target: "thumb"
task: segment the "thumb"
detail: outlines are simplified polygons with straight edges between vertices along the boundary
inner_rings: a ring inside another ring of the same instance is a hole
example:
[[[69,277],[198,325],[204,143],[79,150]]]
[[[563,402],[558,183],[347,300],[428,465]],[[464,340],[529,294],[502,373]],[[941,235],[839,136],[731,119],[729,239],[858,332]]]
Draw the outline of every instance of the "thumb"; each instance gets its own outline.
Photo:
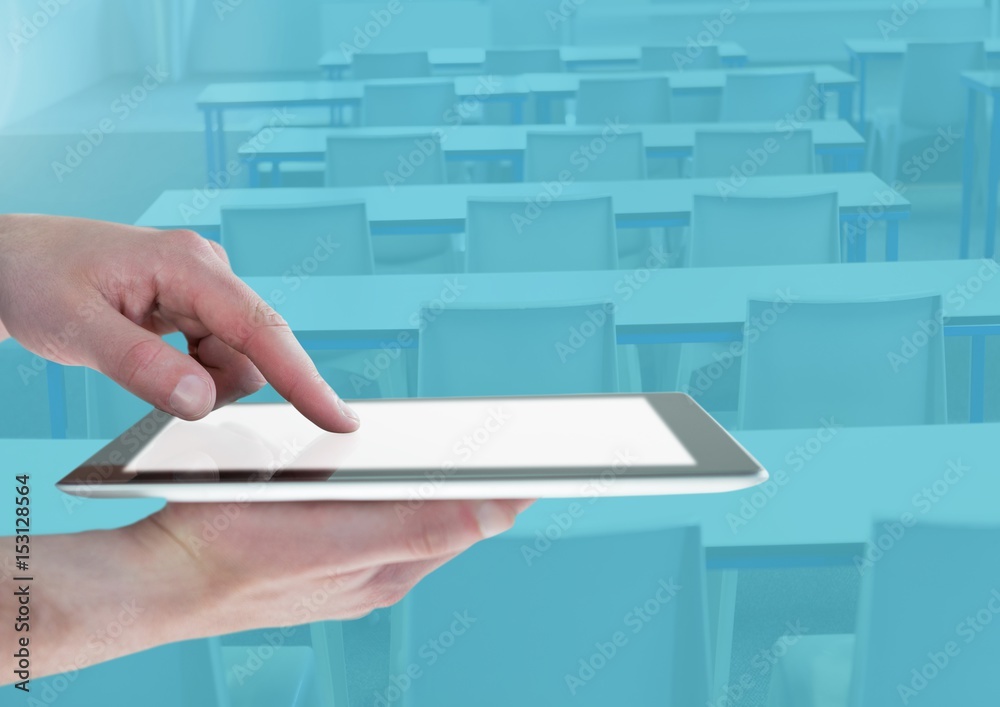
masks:
[[[127,390],[160,409],[183,419],[192,420],[203,417],[215,408],[216,390],[211,376],[197,361],[172,347],[159,337],[136,324],[110,307],[100,311],[85,332],[83,356],[87,365],[103,373]]]

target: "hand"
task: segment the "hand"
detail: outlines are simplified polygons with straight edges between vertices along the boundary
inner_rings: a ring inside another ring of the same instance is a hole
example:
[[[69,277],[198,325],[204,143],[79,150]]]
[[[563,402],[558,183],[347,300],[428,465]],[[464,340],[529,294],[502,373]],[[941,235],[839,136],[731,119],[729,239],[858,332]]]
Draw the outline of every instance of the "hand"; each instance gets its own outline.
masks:
[[[58,536],[37,536],[33,542],[36,575],[46,578],[33,596],[32,664],[34,677],[65,672],[166,643],[257,628],[356,618],[398,601],[422,578],[476,542],[507,530],[531,501],[429,501],[411,512],[406,506],[390,502],[203,504],[169,504],[161,511],[128,528]],[[11,621],[0,624],[0,645],[9,646],[16,640]],[[11,650],[0,653],[0,675],[12,676]],[[6,615],[16,609],[9,598],[0,597],[0,604],[8,603]]]
[[[4,328],[31,352],[65,365],[83,365],[99,370],[139,397],[169,413],[188,420],[201,418],[213,409],[260,389],[266,381],[314,423],[331,432],[351,432],[359,427],[357,417],[323,380],[283,319],[232,272],[222,247],[190,231],[161,231],[73,218],[13,215],[0,217],[0,339]],[[159,337],[179,329],[188,338],[189,356],[175,350]]]

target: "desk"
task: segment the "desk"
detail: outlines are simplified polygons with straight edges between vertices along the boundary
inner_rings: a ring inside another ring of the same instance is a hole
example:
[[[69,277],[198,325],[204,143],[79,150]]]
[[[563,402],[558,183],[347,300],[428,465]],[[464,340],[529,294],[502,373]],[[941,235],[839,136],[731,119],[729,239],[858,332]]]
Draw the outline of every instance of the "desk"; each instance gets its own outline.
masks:
[[[975,176],[976,145],[974,141],[977,94],[982,94],[993,101],[992,121],[990,129],[988,158],[988,172],[986,188],[987,209],[985,228],[985,257],[993,257],[995,250],[995,241],[997,210],[997,189],[1000,182],[1000,104],[997,100],[1000,95],[1000,72],[967,72],[962,74],[962,80],[968,92],[963,159],[961,237],[961,258],[969,258],[973,187]]]
[[[551,199],[553,185],[519,183],[425,185],[396,187],[253,189],[216,190],[209,196],[205,190],[165,191],[139,219],[137,225],[158,228],[190,228],[217,240],[220,223],[220,207],[235,205],[283,205],[324,201],[366,200],[373,235],[395,234],[464,233],[468,198],[480,197],[538,201]],[[856,225],[856,254],[848,259],[864,259],[865,231],[868,218],[887,222],[886,260],[897,259],[899,222],[909,215],[910,203],[871,173],[849,173],[750,178],[736,193],[743,195],[791,195],[838,191],[842,222]],[[682,227],[689,223],[694,194],[718,194],[718,179],[686,179],[603,182],[572,182],[561,186],[565,196],[612,195],[618,228]]]
[[[734,580],[719,597],[724,609],[734,606],[735,569],[853,564],[853,557],[863,552],[876,522],[897,520],[908,512],[920,523],[971,525],[996,523],[995,500],[1000,493],[1000,475],[993,473],[999,424],[914,427],[837,429],[827,442],[818,443],[817,430],[737,432],[736,437],[772,474],[770,485],[726,494],[598,499],[593,505],[584,500],[578,521],[597,531],[617,532],[691,523],[701,527],[708,569],[725,571]],[[52,485],[69,470],[104,446],[102,441],[0,440],[0,455],[5,473],[31,472],[33,523],[37,533],[71,532],[126,525],[156,510],[163,502],[137,499],[102,500],[69,498]],[[551,526],[554,514],[565,514],[569,500],[542,500],[520,516],[510,535],[530,539]],[[941,482],[948,483],[948,492],[929,508],[914,503],[915,496]],[[715,653],[728,659],[733,623],[720,620]],[[950,483],[949,464],[958,462],[966,470],[957,483]],[[820,446],[807,460],[795,448],[814,443]],[[801,466],[789,467],[788,454],[802,460]]]
[[[850,72],[858,77],[859,104],[859,116],[857,124],[863,127],[866,121],[866,97],[868,64],[870,60],[891,59],[898,59],[905,55],[908,44],[906,40],[857,39],[845,41],[845,46],[850,58]],[[1000,39],[996,38],[985,39],[985,47],[987,54],[994,57],[1000,55]]]
[[[985,381],[985,337],[1000,335],[1000,278],[994,261],[936,261],[734,268],[644,269],[642,273],[621,271],[455,275],[404,275],[330,278],[314,277],[299,281],[294,289],[279,277],[246,279],[250,286],[282,313],[292,328],[309,340],[306,348],[379,349],[391,342],[405,341],[415,347],[420,304],[441,301],[446,292],[451,302],[523,304],[605,300],[616,303],[618,344],[690,343],[740,340],[748,298],[788,291],[805,300],[872,299],[940,293],[944,296],[945,335],[972,337],[970,420],[983,421]],[[352,302],[352,307],[316,307],[320,302]],[[630,284],[635,273],[649,278],[639,288]]]
[[[207,164],[211,183],[213,170],[226,171],[225,131],[224,114],[228,110],[259,108],[329,107],[332,122],[336,108],[346,106],[358,107],[361,103],[366,85],[383,83],[400,84],[439,83],[439,79],[376,80],[343,82],[313,81],[248,82],[210,84],[198,96],[196,106],[204,113]],[[505,102],[511,105],[513,123],[523,122],[523,107],[528,95],[526,84],[518,77],[491,77],[465,76],[454,79],[456,93],[459,99],[471,99],[482,102]]]
[[[641,48],[636,46],[581,46],[571,45],[558,47],[563,63],[568,71],[607,69],[631,70],[640,68]],[[433,71],[445,73],[481,73],[484,69],[486,50],[482,48],[467,47],[463,48],[433,48],[428,51],[428,57]],[[329,50],[320,59],[319,64],[325,78],[339,81],[351,67],[353,61],[340,50]],[[747,51],[736,42],[719,42],[717,46],[722,64],[727,67],[738,67],[747,64]]]
[[[859,546],[868,541],[873,520],[891,519],[906,511],[917,513],[911,503],[914,494],[943,475],[949,460],[960,460],[973,471],[925,516],[928,522],[965,524],[996,523],[995,500],[1000,493],[1000,475],[990,472],[995,466],[995,451],[1000,425],[993,424],[837,429],[831,440],[799,469],[790,468],[785,455],[815,436],[817,430],[737,431],[736,438],[770,471],[773,479],[783,470],[788,478],[756,516],[734,530],[726,515],[740,515],[742,502],[760,492],[759,487],[725,494],[602,499],[592,507],[600,521],[622,529],[654,524],[695,522],[701,525],[711,567],[743,567],[774,563],[776,555],[758,550],[771,549],[797,550],[800,557],[816,546]],[[164,502],[153,499],[79,499],[62,494],[53,484],[107,443],[100,440],[0,440],[0,456],[6,479],[15,473],[31,473],[35,532],[47,534],[116,527],[133,522],[161,508]],[[526,531],[551,521],[547,514],[566,500],[549,500],[523,514],[514,532]]]
[[[458,161],[487,161],[504,160],[513,162],[515,181],[522,181],[527,132],[569,133],[588,129],[584,126],[537,125],[481,126],[472,125],[437,129],[446,137],[441,146],[446,159]],[[272,179],[280,174],[279,165],[283,162],[324,162],[326,158],[326,141],[329,136],[351,137],[411,135],[420,128],[287,128],[276,134],[267,145],[248,144],[240,148],[239,154],[250,166],[251,186],[259,183],[259,164],[272,164]],[[774,124],[755,123],[630,125],[629,129],[642,131],[648,159],[674,158],[681,159],[691,156],[696,131],[727,130],[774,130]],[[818,156],[831,156],[834,167],[849,171],[861,170],[865,151],[865,139],[847,121],[817,121],[803,124],[802,129],[811,131]],[[593,126],[598,132],[601,126]]]
[[[852,116],[852,105],[854,88],[858,80],[852,75],[828,65],[806,65],[783,68],[779,70],[755,68],[671,71],[665,72],[639,72],[628,74],[629,78],[648,77],[664,77],[669,79],[673,93],[677,95],[719,95],[726,84],[726,77],[730,72],[749,73],[765,73],[784,72],[792,70],[813,71],[817,85],[821,91],[838,94],[839,118],[849,121]],[[607,79],[609,74],[562,74],[553,73],[549,74],[524,74],[529,89],[536,98],[539,123],[551,122],[551,102],[558,100],[575,99],[581,78]]]

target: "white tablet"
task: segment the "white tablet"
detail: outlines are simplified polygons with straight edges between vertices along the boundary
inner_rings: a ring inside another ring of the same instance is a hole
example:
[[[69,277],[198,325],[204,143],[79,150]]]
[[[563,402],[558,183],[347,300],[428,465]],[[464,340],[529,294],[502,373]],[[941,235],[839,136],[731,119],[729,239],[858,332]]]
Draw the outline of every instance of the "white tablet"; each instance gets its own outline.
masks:
[[[155,410],[62,480],[58,486],[68,493],[98,497],[159,497],[182,502],[235,502],[313,500],[378,500],[528,498],[712,493],[746,488],[767,480],[767,472],[689,396],[678,393],[663,394],[370,400],[351,402],[362,421],[360,430],[347,434],[324,433],[288,404],[238,404],[219,409],[198,422],[186,422]]]

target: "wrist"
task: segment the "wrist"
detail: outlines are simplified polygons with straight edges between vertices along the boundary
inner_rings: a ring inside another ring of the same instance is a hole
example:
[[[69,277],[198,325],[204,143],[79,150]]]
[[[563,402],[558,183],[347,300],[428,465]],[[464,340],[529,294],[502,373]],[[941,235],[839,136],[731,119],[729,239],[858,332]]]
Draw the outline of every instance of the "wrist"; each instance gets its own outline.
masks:
[[[143,521],[133,526],[112,530],[39,537],[36,542],[37,554],[32,611],[33,616],[31,636],[33,676],[41,676],[72,671],[160,645],[207,635],[202,628],[207,610],[189,563]]]

